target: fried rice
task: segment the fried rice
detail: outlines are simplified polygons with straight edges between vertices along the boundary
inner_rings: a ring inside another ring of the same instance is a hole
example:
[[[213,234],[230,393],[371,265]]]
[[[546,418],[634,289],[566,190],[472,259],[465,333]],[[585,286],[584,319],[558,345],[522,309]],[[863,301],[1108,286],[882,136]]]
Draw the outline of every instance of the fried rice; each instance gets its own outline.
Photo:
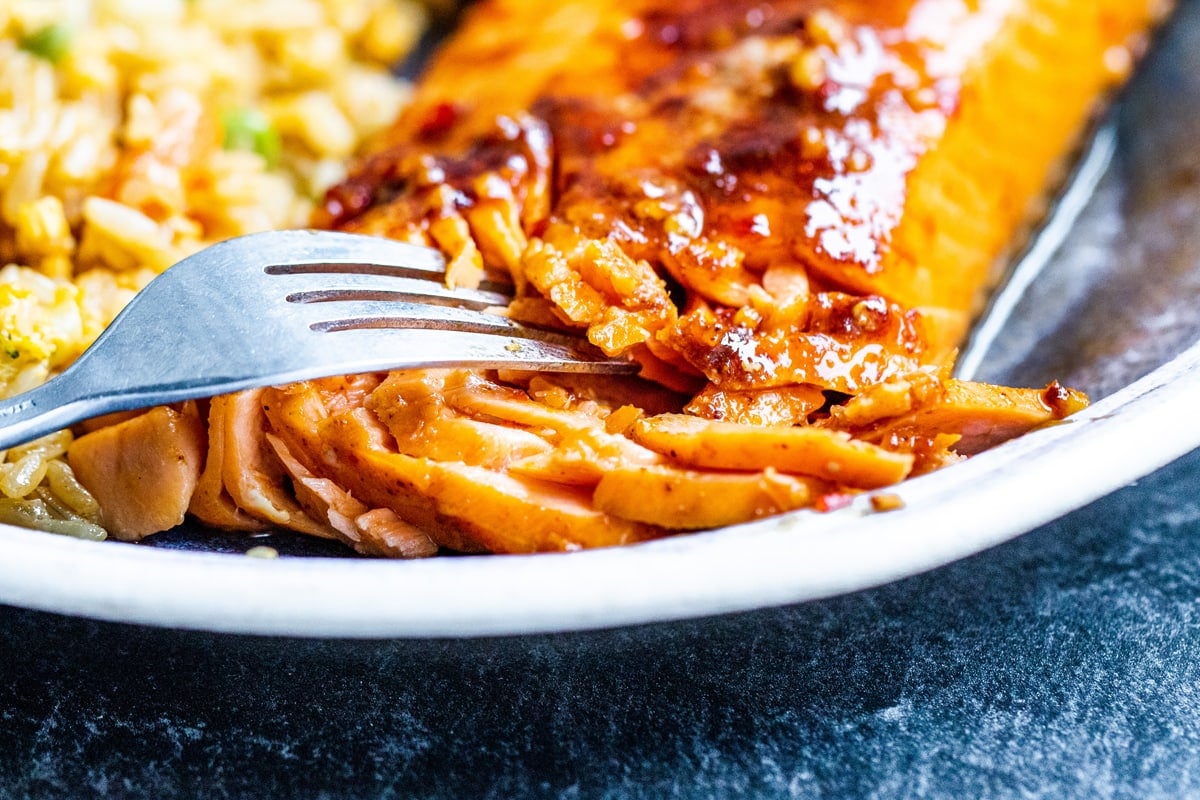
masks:
[[[305,226],[316,199],[343,175],[344,163],[396,116],[408,97],[408,87],[390,69],[411,48],[426,25],[426,5],[411,0],[11,0],[0,5],[0,391],[6,397],[35,387],[71,363],[143,285],[176,261],[216,241],[260,230]],[[0,521],[94,539],[104,538],[96,501],[78,484],[63,458],[72,433],[64,431],[0,454]]]

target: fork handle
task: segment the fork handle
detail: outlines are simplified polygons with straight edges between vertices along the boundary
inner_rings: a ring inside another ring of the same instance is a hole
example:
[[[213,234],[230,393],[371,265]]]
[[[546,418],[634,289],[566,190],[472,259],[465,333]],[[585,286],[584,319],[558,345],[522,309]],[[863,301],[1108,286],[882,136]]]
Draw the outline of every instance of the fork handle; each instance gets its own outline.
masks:
[[[71,425],[85,418],[117,410],[116,397],[88,396],[77,376],[68,370],[52,380],[31,390],[0,401],[0,450],[23,444]]]
[[[94,365],[90,349],[65,371],[31,390],[0,401],[0,451],[23,444],[92,417],[215,394],[214,384],[205,385],[181,383],[165,386],[147,386],[136,380],[115,380],[100,373],[101,367]]]

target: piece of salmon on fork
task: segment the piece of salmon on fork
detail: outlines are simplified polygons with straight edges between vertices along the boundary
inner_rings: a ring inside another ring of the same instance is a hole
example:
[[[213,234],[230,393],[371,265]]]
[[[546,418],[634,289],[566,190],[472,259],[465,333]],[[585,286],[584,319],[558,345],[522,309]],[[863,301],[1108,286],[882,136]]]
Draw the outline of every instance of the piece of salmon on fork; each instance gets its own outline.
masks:
[[[297,503],[322,526],[339,505],[302,488],[316,482],[456,550],[522,552],[616,544],[836,502],[948,463],[1082,407],[1087,399],[1062,387],[1011,389],[952,380],[948,367],[1001,262],[1038,211],[1105,94],[1125,77],[1166,6],[1157,0],[675,0],[545,2],[486,0],[473,6],[418,83],[413,104],[326,199],[317,224],[435,246],[447,256],[449,283],[469,287],[492,273],[507,273],[517,294],[506,313],[527,323],[581,332],[606,353],[640,362],[642,379],[594,379],[503,371],[404,371],[357,381],[328,380],[266,390],[259,397],[266,457],[296,485]],[[359,550],[404,555],[355,528]]]

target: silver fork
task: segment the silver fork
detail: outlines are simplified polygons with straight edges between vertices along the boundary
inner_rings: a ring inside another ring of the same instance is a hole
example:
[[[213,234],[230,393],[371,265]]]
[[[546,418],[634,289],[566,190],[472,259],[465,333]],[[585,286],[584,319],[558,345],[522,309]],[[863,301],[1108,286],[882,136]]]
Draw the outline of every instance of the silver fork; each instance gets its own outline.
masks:
[[[631,374],[638,370],[633,363],[609,359],[582,339],[531,328],[488,310],[510,302],[510,286],[488,281],[475,290],[446,288],[443,256],[431,249],[376,237],[324,231],[279,231],[242,236],[210,247],[179,262],[150,283],[69,368],[40,387],[0,402],[0,449],[11,447],[98,415],[320,377],[404,368],[460,365],[550,371]]]

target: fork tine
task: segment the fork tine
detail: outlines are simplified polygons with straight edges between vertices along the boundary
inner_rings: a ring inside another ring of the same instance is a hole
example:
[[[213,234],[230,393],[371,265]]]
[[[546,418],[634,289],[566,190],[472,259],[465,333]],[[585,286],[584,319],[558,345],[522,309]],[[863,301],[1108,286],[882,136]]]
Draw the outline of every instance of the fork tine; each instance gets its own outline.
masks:
[[[350,276],[366,278],[373,277],[387,281],[400,279],[414,281],[421,281],[456,291],[472,291],[473,289],[446,286],[446,273],[411,269],[406,267],[353,262],[335,263],[317,262],[300,264],[295,263],[270,265],[264,268],[264,274],[285,279],[293,276],[310,278],[314,275],[327,276],[327,280],[334,281]],[[505,277],[485,272],[484,278],[475,289],[504,296],[507,303],[515,292],[515,285]]]
[[[391,369],[463,366],[480,369],[549,370],[564,372],[617,375],[636,375],[641,369],[636,362],[609,358],[585,341],[536,332],[548,338],[524,338],[513,334],[521,329],[518,325],[509,335],[497,335],[498,331],[491,332],[413,328],[359,327],[342,329],[330,334],[317,333],[318,340],[344,354],[339,373],[364,372]],[[289,377],[297,380],[320,376],[314,372],[302,370]]]
[[[386,274],[393,270],[419,274],[431,274],[440,278],[445,272],[445,260],[441,253],[433,249],[375,236],[328,231],[294,230],[267,232],[243,236],[216,245],[227,259],[263,264],[264,255],[270,256],[264,267],[299,272],[305,271],[330,272],[375,268]]]
[[[580,341],[577,337],[527,327],[507,317],[475,309],[452,306],[440,306],[422,302],[386,301],[367,299],[300,304],[296,305],[301,317],[311,330],[325,332],[364,328],[439,329],[447,332],[466,331],[490,333],[545,340]]]
[[[390,277],[368,274],[337,274],[316,289],[305,288],[287,295],[286,300],[291,303],[319,303],[341,301],[375,301],[421,303],[482,309],[507,305],[512,299],[511,294],[486,290],[451,289],[439,282],[401,277]],[[306,280],[302,285],[311,285],[311,280]]]
[[[443,283],[446,276],[444,258],[437,250],[373,236],[323,231],[284,231],[261,234],[265,238],[270,237],[272,259],[263,268],[268,275],[298,275],[327,274],[332,276],[351,275],[369,275],[391,278],[423,279]],[[510,300],[514,290],[510,275],[485,268],[478,290],[508,295]],[[259,248],[264,242],[246,242]],[[255,254],[261,260],[261,251]]]
[[[310,307],[308,328],[315,332],[333,334],[356,330],[383,329],[398,331],[428,330],[441,332],[447,341],[467,334],[506,338],[511,342],[528,341],[560,348],[560,357],[593,362],[612,361],[603,352],[579,336],[530,327],[498,314],[469,308],[391,301],[362,300],[319,303]]]

